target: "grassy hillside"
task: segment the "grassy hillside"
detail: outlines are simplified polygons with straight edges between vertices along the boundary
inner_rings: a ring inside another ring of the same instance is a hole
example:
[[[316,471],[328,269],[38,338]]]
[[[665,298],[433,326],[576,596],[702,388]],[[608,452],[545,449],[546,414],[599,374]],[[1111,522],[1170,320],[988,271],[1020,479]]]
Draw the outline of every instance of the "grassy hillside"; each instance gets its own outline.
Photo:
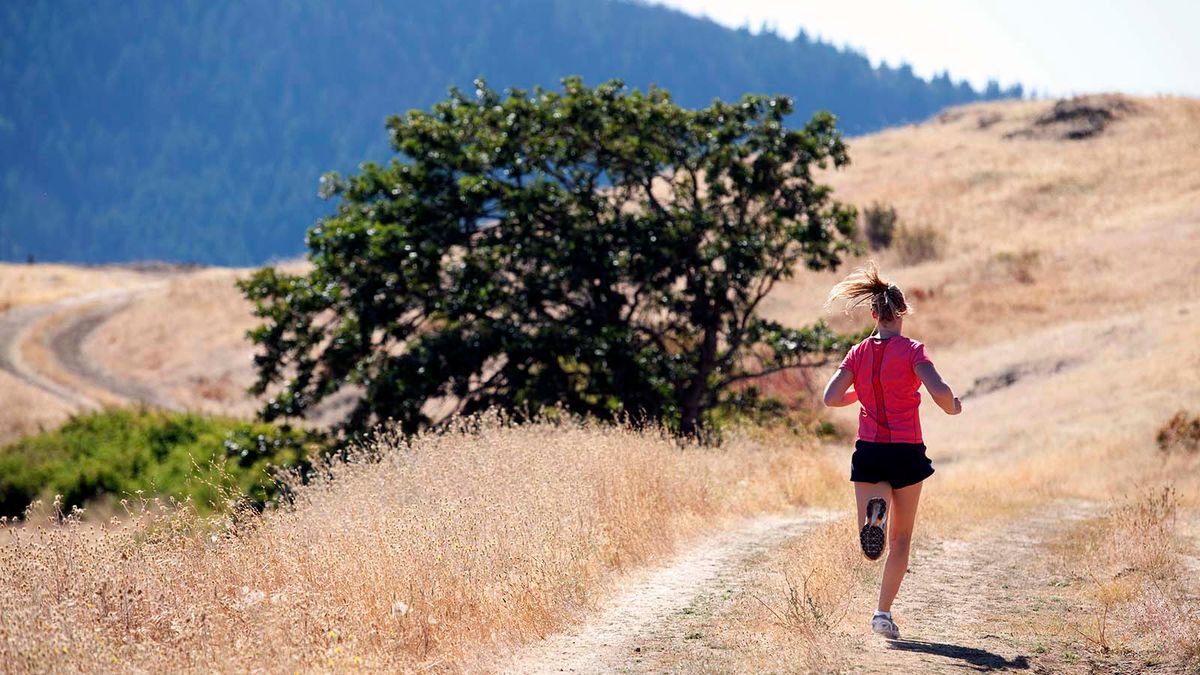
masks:
[[[1101,133],[1079,141],[1050,101],[961,106],[923,124],[852,139],[853,167],[830,177],[844,201],[893,203],[906,227],[931,226],[942,239],[935,257],[905,264],[894,249],[874,254],[917,306],[905,332],[926,342],[939,370],[964,398],[964,415],[950,418],[928,404],[921,417],[936,472],[923,493],[912,568],[897,605],[901,624],[944,631],[922,639],[945,651],[966,640],[1010,647],[1027,667],[1046,672],[1188,672],[1200,659],[1200,455],[1183,444],[1160,449],[1156,438],[1180,409],[1200,414],[1200,100],[1104,99],[1087,103],[1116,112]],[[0,655],[24,664],[114,663],[116,668],[221,667],[488,669],[506,651],[578,621],[644,564],[659,561],[699,533],[715,531],[737,516],[804,506],[849,507],[848,441],[819,447],[803,436],[754,429],[720,449],[680,448],[650,433],[567,425],[512,427],[494,421],[409,443],[383,435],[373,447],[385,461],[334,467],[337,480],[304,491],[297,511],[272,514],[234,536],[179,536],[137,545],[137,526],[89,538],[87,524],[56,529],[35,539],[18,530],[0,550],[0,569],[15,583],[0,592]],[[854,523],[839,519],[752,558],[748,573],[722,582],[671,631],[639,637],[638,667],[666,671],[885,671],[874,659],[903,653],[863,641],[879,569],[854,556]],[[173,280],[101,327],[90,348],[110,369],[186,391],[187,379],[171,372],[184,361],[226,371],[232,383],[250,376],[249,363],[230,368],[245,312],[230,284],[239,271],[219,270]],[[814,318],[835,275],[803,273],[768,299],[771,316],[800,325]],[[963,649],[949,665],[937,651],[916,654],[922,665],[999,667],[991,651]],[[826,373],[774,382],[777,393],[794,395],[821,383]],[[853,428],[853,408],[830,415],[844,430]],[[951,605],[978,608],[970,617],[948,613]],[[861,326],[860,318],[836,318],[844,328]]]
[[[397,4],[370,0],[262,4],[184,0],[171,3],[79,2],[9,2],[0,12],[0,182],[0,260],[36,259],[83,262],[159,259],[224,264],[255,264],[300,252],[304,232],[327,208],[316,197],[318,177],[327,170],[347,171],[363,161],[389,158],[384,118],[439,101],[451,84],[470,90],[473,77],[484,76],[496,87],[556,86],[562,77],[579,73],[591,84],[618,77],[637,87],[663,86],[689,107],[753,92],[791,94],[802,117],[820,108],[836,112],[845,130],[856,133],[923,118],[950,104],[1020,94],[1020,89],[977,91],[943,76],[926,82],[907,68],[872,67],[863,55],[801,36],[793,40],[732,30],[664,8],[608,0],[442,1]]]
[[[1053,102],[1003,102],[956,108],[926,123],[850,139],[852,167],[827,175],[839,199],[864,206],[877,202],[895,205],[903,224],[933,227],[944,240],[941,257],[914,265],[901,264],[894,250],[871,254],[912,293],[923,339],[935,347],[984,345],[1020,337],[1028,331],[1110,312],[1141,310],[1160,301],[1185,301],[1197,287],[1196,263],[1200,154],[1181,150],[1200,147],[1200,102],[1189,99],[1136,99],[1137,111],[1123,116],[1099,136],[1082,142],[1056,139],[1054,125],[1038,125],[1036,119],[1053,111]],[[252,381],[251,348],[241,336],[255,321],[232,283],[242,270],[210,270],[171,280],[96,330],[85,348],[104,367],[150,385],[163,387],[184,404],[216,413],[251,414],[256,407],[242,394]],[[838,275],[801,272],[767,298],[763,306],[769,317],[791,325],[804,325],[822,313],[823,297]],[[1046,129],[1048,137],[1006,139],[1006,135],[1032,128]],[[836,313],[828,318],[845,331],[862,327],[862,320],[847,320]],[[775,393],[787,394],[802,381],[782,375]]]

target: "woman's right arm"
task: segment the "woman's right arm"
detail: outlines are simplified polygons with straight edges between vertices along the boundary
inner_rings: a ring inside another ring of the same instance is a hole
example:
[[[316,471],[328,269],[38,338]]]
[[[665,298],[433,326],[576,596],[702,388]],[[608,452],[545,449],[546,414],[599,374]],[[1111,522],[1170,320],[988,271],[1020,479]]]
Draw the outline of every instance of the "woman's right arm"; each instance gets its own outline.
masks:
[[[926,361],[918,364],[914,370],[936,403],[949,415],[956,415],[961,413],[962,407],[960,399],[955,396],[951,388],[944,381],[931,362]]]
[[[856,392],[849,390],[853,383],[853,373],[844,368],[838,368],[828,382],[823,395],[824,404],[828,407],[845,407],[858,401]]]

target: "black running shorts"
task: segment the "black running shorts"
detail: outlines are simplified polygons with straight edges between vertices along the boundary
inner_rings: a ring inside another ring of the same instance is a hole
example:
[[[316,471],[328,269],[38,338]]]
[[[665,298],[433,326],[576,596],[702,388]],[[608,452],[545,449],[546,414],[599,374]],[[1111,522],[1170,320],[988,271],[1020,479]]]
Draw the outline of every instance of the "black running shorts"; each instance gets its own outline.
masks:
[[[878,442],[858,440],[853,454],[850,481],[867,483],[888,482],[894,490],[919,483],[934,473],[931,460],[927,458],[925,444]]]

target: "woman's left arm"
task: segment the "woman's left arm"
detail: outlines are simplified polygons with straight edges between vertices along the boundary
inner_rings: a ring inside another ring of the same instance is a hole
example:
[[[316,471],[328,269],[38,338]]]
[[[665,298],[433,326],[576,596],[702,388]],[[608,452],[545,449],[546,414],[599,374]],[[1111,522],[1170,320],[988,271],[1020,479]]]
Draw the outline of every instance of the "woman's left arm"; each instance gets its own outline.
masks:
[[[856,392],[850,391],[854,378],[853,373],[845,368],[838,368],[830,379],[824,391],[824,404],[828,407],[842,407],[850,405],[858,401]]]

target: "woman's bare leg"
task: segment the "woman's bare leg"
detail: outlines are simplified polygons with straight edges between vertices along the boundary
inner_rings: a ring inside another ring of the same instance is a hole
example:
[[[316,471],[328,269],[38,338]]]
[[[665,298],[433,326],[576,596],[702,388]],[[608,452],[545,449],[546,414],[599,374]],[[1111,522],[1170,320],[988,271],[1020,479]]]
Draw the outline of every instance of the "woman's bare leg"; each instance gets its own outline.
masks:
[[[870,499],[878,497],[884,499],[889,505],[888,520],[891,516],[892,489],[889,483],[885,482],[874,483],[862,482],[854,482],[858,518],[856,527],[861,528],[866,520],[866,508]]]
[[[910,546],[922,484],[916,484],[891,491],[888,516],[888,554],[883,574],[878,609],[882,611],[890,611],[892,603],[898,591],[908,566]],[[865,503],[860,499],[859,514],[865,514]]]

